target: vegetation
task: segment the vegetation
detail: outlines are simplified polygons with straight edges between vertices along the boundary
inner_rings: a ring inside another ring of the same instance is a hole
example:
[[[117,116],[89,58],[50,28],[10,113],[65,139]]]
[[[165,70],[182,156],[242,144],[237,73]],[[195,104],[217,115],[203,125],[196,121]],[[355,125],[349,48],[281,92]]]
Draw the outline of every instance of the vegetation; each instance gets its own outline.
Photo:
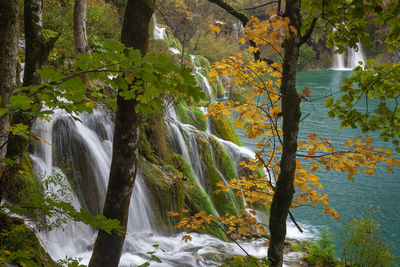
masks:
[[[399,48],[398,1],[322,1],[306,0],[301,5],[299,0],[274,1],[266,4],[262,1],[227,1],[223,0],[193,1],[134,0],[45,1],[42,18],[42,0],[24,0],[24,27],[17,3],[0,2],[0,27],[3,31],[0,38],[1,95],[0,176],[0,198],[14,203],[1,202],[0,215],[5,226],[0,229],[1,240],[0,260],[20,264],[34,264],[47,261],[39,243],[22,223],[9,217],[8,212],[36,217],[44,215],[49,218],[62,214],[100,229],[90,266],[118,266],[126,230],[128,209],[137,170],[138,161],[157,207],[156,216],[162,230],[173,232],[177,228],[211,234],[225,240],[233,240],[259,234],[266,235],[268,230],[256,220],[257,212],[270,210],[269,228],[270,236],[268,258],[259,263],[251,257],[232,259],[231,266],[266,264],[281,267],[287,215],[292,217],[289,209],[306,204],[321,208],[335,219],[340,217],[330,204],[315,172],[320,169],[344,172],[350,181],[359,171],[372,175],[380,161],[390,170],[399,163],[389,150],[373,147],[370,136],[345,141],[346,151],[337,151],[329,140],[310,133],[306,141],[297,142],[301,112],[300,101],[309,101],[313,88],[295,89],[296,69],[314,66],[312,61],[321,60],[321,50],[337,47],[338,54],[360,42],[368,45],[369,55],[386,54],[370,43],[378,38],[386,40],[383,49],[392,52]],[[50,185],[63,183],[56,174],[47,182],[40,183],[34,177],[28,154],[35,140],[46,142],[33,134],[33,121],[37,119],[50,120],[53,109],[62,108],[74,117],[81,112],[90,112],[101,104],[116,112],[112,163],[106,203],[102,215],[96,215],[100,210],[99,204],[89,211],[75,210],[71,204],[59,198],[60,193],[46,191]],[[341,98],[326,100],[332,117],[340,117],[343,127],[361,127],[363,132],[378,130],[382,139],[399,147],[399,111],[397,105],[400,72],[398,63],[378,64],[372,60],[354,69],[354,75],[344,81]],[[165,105],[174,104],[180,120],[204,131],[209,127],[217,137],[242,145],[233,127],[241,127],[249,139],[258,140],[257,158],[253,161],[241,161],[240,168],[248,170],[236,172],[229,154],[213,137],[197,133],[199,161],[209,179],[200,187],[188,163],[168,148],[167,128],[162,119]],[[379,230],[372,215],[368,213],[359,221],[353,220],[346,225],[347,237],[343,257],[344,263],[359,264],[368,262],[390,266],[395,260],[389,248],[375,235]],[[209,120],[202,120],[203,113],[197,104],[204,96],[186,64],[192,64],[188,51],[204,54],[194,60],[212,80],[212,96],[222,97],[224,92],[220,79],[226,79],[239,87],[251,90],[232,90],[231,100],[223,103],[207,103]],[[324,233],[319,241],[303,244],[310,264],[335,264],[333,246]],[[149,35],[152,15],[157,7],[160,19],[167,27],[167,41],[152,39]],[[357,104],[363,99],[380,103],[374,109],[358,110]],[[18,30],[24,28],[25,54],[18,54]],[[17,62],[25,62],[23,87],[18,85]],[[169,51],[170,45],[181,50],[180,60]],[[373,27],[381,29],[372,40],[367,33]],[[239,28],[239,20],[245,27],[240,33],[233,27]],[[369,242],[364,248],[359,244],[368,237]],[[234,124],[228,120],[232,113],[236,114]],[[299,162],[299,156],[311,163]],[[294,190],[303,192],[294,197]],[[215,62],[211,68],[207,60]],[[350,228],[360,229],[351,233]],[[138,149],[142,156],[139,162]]]
[[[372,207],[367,207],[359,219],[355,218],[350,219],[344,226],[341,238],[343,245],[342,260],[345,265],[356,266],[397,266],[399,259],[393,252],[390,246],[383,241],[380,235],[381,230],[377,220],[377,210],[372,209]]]

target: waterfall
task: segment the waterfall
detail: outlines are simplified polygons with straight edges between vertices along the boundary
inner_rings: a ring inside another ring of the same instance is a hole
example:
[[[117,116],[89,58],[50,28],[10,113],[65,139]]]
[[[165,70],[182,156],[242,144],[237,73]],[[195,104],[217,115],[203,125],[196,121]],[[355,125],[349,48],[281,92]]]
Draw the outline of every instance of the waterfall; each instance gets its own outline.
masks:
[[[345,53],[339,54],[333,54],[333,65],[332,69],[337,70],[351,70],[358,66],[360,61],[364,66],[366,62],[364,55],[362,47],[362,45],[359,41],[357,44],[358,50],[357,52],[355,48],[348,47]],[[334,50],[337,50],[337,47],[334,47]],[[347,57],[347,62],[346,60]]]
[[[357,44],[358,50],[357,52],[355,48],[348,48],[348,56],[347,67],[351,69],[353,69],[358,66],[360,61],[364,66],[366,62],[365,59],[363,52],[362,45],[359,41]]]
[[[69,114],[61,110],[55,110],[51,121],[38,120],[35,124],[34,131],[35,135],[45,140],[52,145],[36,141],[34,153],[31,157],[35,172],[45,179],[49,179],[51,175],[57,174],[62,178],[63,184],[70,188],[66,200],[72,203],[76,209],[84,208],[89,210],[93,215],[101,212],[104,202],[110,169],[112,152],[113,124],[112,116],[104,110],[96,110],[93,114],[84,113],[79,115],[79,120],[73,120]],[[153,211],[151,195],[139,168],[136,178],[129,209],[128,229],[120,262],[120,266],[137,266],[152,260],[148,253],[155,250],[153,245],[158,244],[161,249],[154,254],[162,260],[161,264],[150,262],[155,266],[218,266],[229,255],[244,255],[243,251],[235,244],[227,243],[206,234],[190,233],[193,238],[191,242],[186,243],[181,240],[184,233],[169,235],[158,232],[156,216]],[[244,148],[239,147],[231,142],[220,139],[212,134],[210,128],[205,132],[200,131],[193,126],[178,121],[174,108],[168,107],[165,118],[169,132],[172,149],[181,154],[191,167],[199,185],[204,191],[208,193],[208,179],[204,165],[204,158],[200,155],[199,144],[207,143],[211,154],[214,167],[224,181],[226,177],[215,167],[216,155],[210,142],[211,137],[218,141],[229,155],[237,168],[240,161],[254,157],[254,153]],[[61,229],[38,233],[42,244],[54,260],[65,259],[66,256],[82,258],[81,264],[87,264],[90,259],[96,235],[96,231],[80,222],[70,222]],[[259,258],[267,256],[267,249],[264,245],[266,239],[258,239],[250,242],[239,241],[240,245],[249,253]],[[51,190],[59,192],[60,188],[56,187]],[[203,108],[204,114],[208,110]]]
[[[202,67],[197,65],[196,58],[196,56],[192,55],[191,54],[191,58],[194,68],[195,66],[195,75],[198,83],[205,93],[211,98],[212,98],[212,94],[211,87],[209,83],[207,78],[201,73],[202,69]]]
[[[56,110],[52,116],[52,121],[37,120],[34,129],[35,134],[52,145],[37,141],[35,145],[34,153],[31,157],[35,172],[45,179],[49,179],[56,174],[61,175],[64,179],[66,184],[72,184],[67,201],[71,202],[76,209],[84,208],[89,210],[93,215],[101,212],[104,203],[111,162],[112,148],[113,124],[111,119],[104,111],[96,111],[92,114],[84,113],[79,116],[80,121],[74,121],[65,111]],[[69,223],[62,229],[39,233],[44,246],[52,257],[57,260],[63,258],[67,255],[71,256],[91,251],[95,236],[95,231],[83,223]],[[149,198],[149,194],[139,171],[137,176],[131,200],[128,224],[128,233],[137,233],[153,231],[156,224]]]
[[[156,17],[157,16],[153,15],[154,29],[154,30],[153,34],[155,39],[160,39],[164,40],[167,39],[166,29],[158,26],[157,22]]]

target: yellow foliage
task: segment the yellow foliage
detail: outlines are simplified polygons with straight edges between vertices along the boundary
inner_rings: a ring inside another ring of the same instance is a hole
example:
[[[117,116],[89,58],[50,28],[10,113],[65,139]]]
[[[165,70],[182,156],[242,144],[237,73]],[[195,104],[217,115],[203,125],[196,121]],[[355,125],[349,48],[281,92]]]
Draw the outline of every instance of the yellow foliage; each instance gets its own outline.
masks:
[[[243,104],[232,101],[218,102],[209,106],[207,116],[211,115],[217,118],[222,115],[235,114],[233,126],[242,128],[247,138],[257,140],[256,144],[258,157],[248,162],[243,161],[239,163],[240,168],[244,168],[253,171],[259,168],[264,169],[265,175],[253,175],[232,179],[227,179],[228,183],[221,182],[217,183],[218,188],[215,193],[232,191],[250,205],[257,202],[268,207],[271,203],[274,191],[274,179],[278,179],[280,171],[279,160],[276,154],[282,150],[283,136],[279,121],[282,115],[281,98],[277,89],[281,84],[281,65],[277,62],[270,64],[260,60],[256,61],[247,54],[238,53],[213,64],[213,68],[208,74],[213,81],[219,75],[231,76],[235,83],[248,85],[252,89],[248,96],[248,102]],[[379,162],[385,163],[387,170],[393,172],[391,166],[398,166],[399,162],[392,154],[390,150],[372,147],[372,137],[357,138],[345,141],[346,151],[337,151],[329,140],[319,137],[315,134],[310,133],[307,140],[298,142],[298,152],[302,160],[297,159],[294,183],[297,192],[292,203],[292,207],[297,207],[305,204],[324,209],[324,213],[336,219],[340,218],[336,210],[330,207],[329,195],[323,191],[319,176],[315,172],[322,170],[328,171],[332,170],[345,173],[350,181],[360,170],[367,174],[373,174]],[[202,211],[189,217],[182,212],[171,212],[169,216],[184,216],[175,227],[196,231],[204,224],[216,223],[223,226],[231,237],[240,237],[253,230],[260,233],[266,233],[265,228],[257,223],[255,209],[247,206],[238,216],[226,215],[217,218]],[[260,21],[253,16],[243,30],[244,38],[240,38],[239,42],[243,44],[249,40],[253,41],[258,45],[265,45],[273,49],[279,54],[281,44],[284,39],[298,32],[289,24],[289,20],[272,13],[266,21]],[[306,86],[300,93],[305,97],[309,96],[312,92],[312,88]],[[251,46],[247,50],[250,54],[257,52],[257,48]]]

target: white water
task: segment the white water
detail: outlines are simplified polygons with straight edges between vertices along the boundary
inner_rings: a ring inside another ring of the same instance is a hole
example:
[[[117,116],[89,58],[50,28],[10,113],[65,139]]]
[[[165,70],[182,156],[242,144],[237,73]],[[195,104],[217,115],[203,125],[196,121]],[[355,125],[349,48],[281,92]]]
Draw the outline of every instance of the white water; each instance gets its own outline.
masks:
[[[333,65],[332,69],[337,70],[351,70],[360,65],[361,61],[361,65],[365,65],[366,62],[362,47],[362,45],[359,41],[357,44],[358,48],[357,52],[355,48],[351,48],[349,47],[346,52],[347,53],[337,54],[333,54]],[[335,46],[334,50],[338,49]],[[347,56],[347,62],[346,59],[346,54]]]
[[[166,29],[158,26],[157,22],[156,17],[157,16],[153,15],[154,29],[154,30],[153,34],[155,39],[160,39],[164,40],[167,39]]]
[[[137,176],[131,201],[127,235],[121,260],[119,266],[137,266],[151,260],[147,252],[154,251],[153,244],[158,244],[163,251],[159,250],[155,253],[164,263],[151,262],[151,266],[215,266],[221,263],[226,255],[244,255],[243,251],[236,245],[232,243],[227,243],[208,235],[192,233],[193,241],[186,243],[182,241],[182,233],[171,236],[156,232],[156,221],[154,217],[151,200],[144,181],[139,171]],[[104,202],[106,188],[111,161],[113,128],[113,123],[105,112],[97,111],[93,114],[83,114],[79,116],[81,121],[72,121],[64,111],[56,110],[51,122],[38,121],[35,128],[35,134],[48,142],[53,144],[53,137],[64,142],[57,143],[58,148],[38,141],[35,145],[35,153],[31,156],[36,172],[49,175],[54,171],[62,174],[61,170],[54,166],[58,156],[57,150],[74,151],[73,148],[84,152],[85,158],[79,158],[75,159],[78,163],[89,162],[86,166],[95,178],[94,190],[99,192],[101,202]],[[54,260],[63,259],[67,256],[81,258],[83,264],[87,264],[90,259],[96,235],[96,231],[81,223],[75,223],[69,222],[64,229],[47,232],[40,232],[39,236],[45,248]],[[168,109],[166,121],[174,141],[179,145],[181,154],[191,165],[200,185],[205,188],[207,183],[197,146],[197,138],[201,136],[208,138],[216,138],[210,133],[204,133],[191,126],[179,122],[173,109]],[[228,141],[219,140],[237,164],[241,157],[251,157],[255,154],[244,148],[239,147]],[[260,239],[248,243],[240,242],[247,252],[257,257],[266,257],[268,248],[264,246],[266,240]],[[75,192],[69,191],[69,199],[77,209],[82,207]],[[292,253],[285,255],[285,260],[291,261],[299,256]],[[64,127],[54,127],[58,120]],[[186,141],[183,135],[187,137]]]
[[[191,56],[192,63],[195,69],[195,75],[198,83],[205,93],[207,93],[210,98],[212,98],[211,86],[210,85],[207,78],[202,74],[202,67],[197,65],[196,60],[196,56],[192,55]]]

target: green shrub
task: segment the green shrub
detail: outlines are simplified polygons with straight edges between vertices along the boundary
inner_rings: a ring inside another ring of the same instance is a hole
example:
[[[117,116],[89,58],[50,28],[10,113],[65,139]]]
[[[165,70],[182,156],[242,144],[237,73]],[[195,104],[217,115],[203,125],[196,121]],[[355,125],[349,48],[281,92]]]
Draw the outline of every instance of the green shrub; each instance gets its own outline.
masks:
[[[391,247],[388,245],[381,239],[379,225],[377,221],[377,210],[372,209],[372,207],[367,207],[365,212],[362,214],[360,219],[353,218],[345,224],[341,237],[343,245],[342,261],[347,265],[369,267],[378,266],[385,267],[396,266],[398,260],[394,254]]]
[[[310,264],[315,265],[319,264],[321,266],[330,266],[330,265],[334,266],[338,261],[335,257],[335,246],[332,240],[334,234],[330,232],[326,227],[320,237],[315,241],[302,241],[299,245],[299,250],[307,253],[303,259]]]

